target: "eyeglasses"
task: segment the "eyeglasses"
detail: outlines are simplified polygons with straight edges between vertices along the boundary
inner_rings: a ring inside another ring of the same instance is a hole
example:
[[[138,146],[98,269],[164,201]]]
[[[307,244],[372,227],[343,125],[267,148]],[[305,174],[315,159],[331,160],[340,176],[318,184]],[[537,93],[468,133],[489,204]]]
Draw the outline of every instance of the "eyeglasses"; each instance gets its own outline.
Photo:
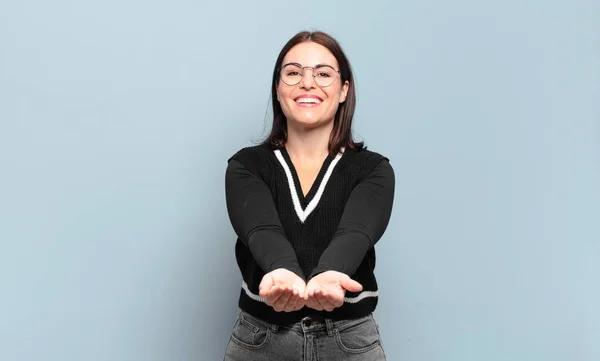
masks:
[[[329,65],[321,64],[313,67],[305,66],[304,67],[297,63],[289,63],[282,66],[280,70],[280,78],[286,85],[293,86],[299,84],[304,75],[304,69],[308,68],[312,69],[312,75],[316,84],[323,88],[331,85],[337,77],[335,76],[340,72]]]

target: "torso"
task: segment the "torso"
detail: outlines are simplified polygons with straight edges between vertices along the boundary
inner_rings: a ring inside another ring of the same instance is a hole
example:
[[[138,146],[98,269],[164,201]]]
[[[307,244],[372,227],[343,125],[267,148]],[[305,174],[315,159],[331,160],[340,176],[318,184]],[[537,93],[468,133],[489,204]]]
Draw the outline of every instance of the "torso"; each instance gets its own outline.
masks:
[[[298,162],[294,164],[286,149],[273,150],[266,145],[243,148],[233,157],[266,183],[271,192],[283,231],[295,251],[299,265],[306,276],[318,265],[320,258],[337,231],[346,203],[356,184],[360,183],[382,159],[381,155],[365,150],[357,152],[351,151],[333,156],[328,155],[321,164],[304,166]],[[309,310],[296,313],[278,313],[256,299],[263,274],[247,247],[238,239],[236,246],[236,258],[248,290],[242,292],[239,300],[242,309],[253,311],[269,322],[283,324],[294,322],[305,316],[305,312],[314,312]],[[377,284],[373,270],[375,263],[374,249],[370,249],[353,278],[364,286],[361,302],[350,302],[328,315],[332,318],[342,319],[357,317],[374,310],[377,303]],[[361,293],[346,292],[346,296],[350,299],[360,297]]]

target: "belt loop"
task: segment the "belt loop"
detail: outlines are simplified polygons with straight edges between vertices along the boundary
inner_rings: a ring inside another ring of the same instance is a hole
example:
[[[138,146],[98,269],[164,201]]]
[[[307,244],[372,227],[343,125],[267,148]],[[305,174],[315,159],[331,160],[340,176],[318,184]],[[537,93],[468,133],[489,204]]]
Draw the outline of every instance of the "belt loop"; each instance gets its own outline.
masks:
[[[275,333],[277,333],[279,330],[279,325],[274,324],[270,324],[271,331]]]
[[[327,319],[325,320],[326,324],[326,327],[328,336],[330,336],[330,337],[334,335],[334,327],[333,322],[331,319]]]

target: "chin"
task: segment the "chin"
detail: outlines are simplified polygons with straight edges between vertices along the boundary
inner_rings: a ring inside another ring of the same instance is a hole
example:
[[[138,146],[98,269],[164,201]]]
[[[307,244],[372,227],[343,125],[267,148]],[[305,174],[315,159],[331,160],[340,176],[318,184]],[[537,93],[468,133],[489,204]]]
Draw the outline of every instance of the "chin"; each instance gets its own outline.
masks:
[[[301,118],[299,119],[295,119],[294,122],[297,126],[307,129],[313,129],[322,127],[327,126],[329,122],[324,121],[321,119],[305,118]]]

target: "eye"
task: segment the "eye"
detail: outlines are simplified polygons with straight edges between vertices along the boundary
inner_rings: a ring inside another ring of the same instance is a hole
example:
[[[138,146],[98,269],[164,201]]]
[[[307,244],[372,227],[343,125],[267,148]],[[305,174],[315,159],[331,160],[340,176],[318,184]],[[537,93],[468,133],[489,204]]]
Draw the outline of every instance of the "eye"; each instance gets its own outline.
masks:
[[[326,78],[332,76],[329,73],[325,72],[320,72],[316,75],[320,77],[324,77]]]

